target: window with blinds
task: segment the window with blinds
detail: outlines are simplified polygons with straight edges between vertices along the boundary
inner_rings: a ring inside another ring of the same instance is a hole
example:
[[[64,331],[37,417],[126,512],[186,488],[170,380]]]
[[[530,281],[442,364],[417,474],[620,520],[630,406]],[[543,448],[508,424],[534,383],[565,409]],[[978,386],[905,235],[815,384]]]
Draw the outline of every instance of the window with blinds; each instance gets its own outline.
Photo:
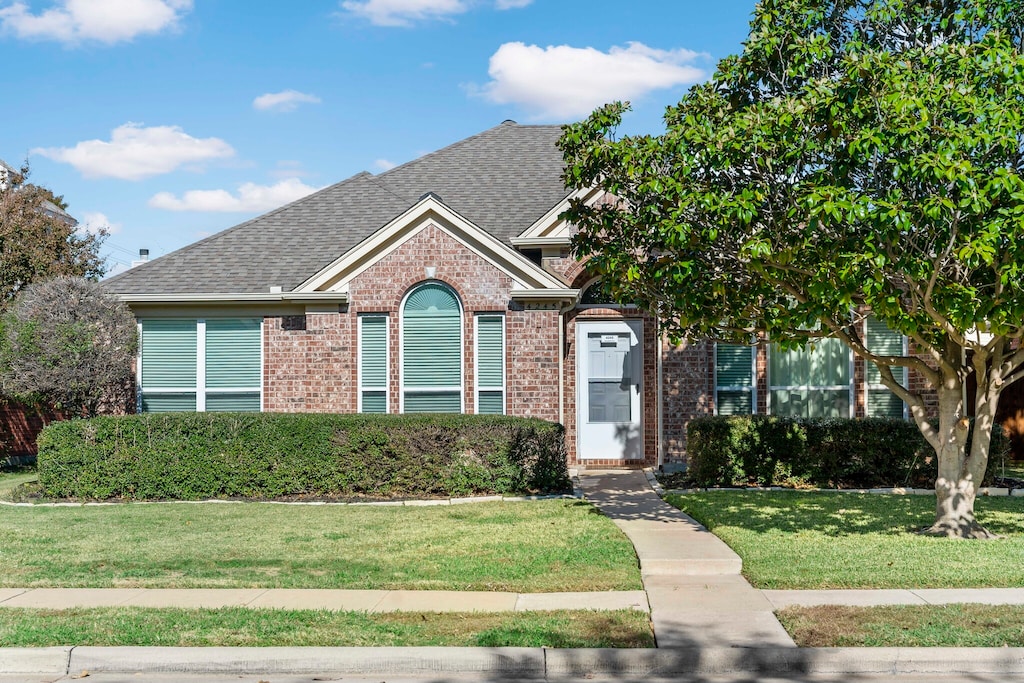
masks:
[[[384,315],[361,315],[359,321],[359,413],[388,413],[388,317]]]
[[[717,344],[715,349],[716,353],[715,369],[716,387],[715,399],[716,415],[731,415],[752,414],[755,410],[755,380],[754,365],[756,357],[756,347],[741,345]]]
[[[500,315],[478,315],[476,319],[476,340],[477,398],[476,413],[481,414],[505,414],[505,342],[504,317]]]
[[[818,340],[800,349],[784,351],[773,345],[769,350],[769,409],[772,414],[793,417],[851,417],[851,358],[849,349],[838,339],[827,338]]]
[[[402,395],[403,411],[407,413],[437,412],[444,413],[462,413],[462,317],[460,304],[454,292],[440,283],[427,283],[419,287],[408,295],[402,311]]]
[[[876,365],[870,361],[865,361],[865,384],[866,416],[871,417],[883,417],[906,418],[906,407],[904,401],[881,383],[880,371]],[[891,330],[883,322],[868,316],[865,329],[865,342],[869,351],[878,355],[897,356],[905,356],[907,351],[905,337]],[[901,385],[907,386],[907,368],[892,368],[893,375]]]
[[[140,407],[143,412],[192,411],[260,411],[262,402],[262,323],[260,319],[179,319],[173,320],[147,319],[141,321],[141,335],[139,368]]]

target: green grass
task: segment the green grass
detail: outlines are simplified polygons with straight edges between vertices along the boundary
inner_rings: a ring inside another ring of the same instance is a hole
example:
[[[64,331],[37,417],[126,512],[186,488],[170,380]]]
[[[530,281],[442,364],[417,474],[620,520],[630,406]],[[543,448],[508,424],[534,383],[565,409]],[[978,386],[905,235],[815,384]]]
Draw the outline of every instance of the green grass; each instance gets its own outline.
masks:
[[[1017,462],[1006,466],[1004,470],[997,470],[999,475],[1019,479],[1024,479],[1024,463],[1018,463]]]
[[[980,522],[1004,538],[990,541],[965,541],[916,535],[914,531],[930,524],[934,514],[934,497],[799,492],[716,492],[667,496],[667,500],[704,524],[742,556],[744,574],[756,587],[772,589],[982,587],[1024,587],[1024,498],[980,497],[975,508]]]
[[[489,590],[523,592],[630,590],[641,587],[633,546],[614,524],[585,501],[554,500],[424,507],[302,506],[212,503],[136,504],[88,507],[0,507],[0,587],[229,587]]]
[[[1017,605],[1001,606],[959,604],[942,606],[906,606],[856,607],[834,606],[787,608],[778,613],[779,619],[800,647],[1024,647],[1024,606]]]
[[[497,646],[578,648],[583,647],[649,648],[654,646],[648,615],[637,610],[494,613],[396,613],[378,614],[301,610],[113,608],[57,610],[0,609],[0,647],[103,646],[253,647],[290,646]]]
[[[35,466],[29,467],[19,467],[8,469],[0,469],[0,499],[4,499],[8,497],[11,491],[22,484],[37,481],[38,475]]]

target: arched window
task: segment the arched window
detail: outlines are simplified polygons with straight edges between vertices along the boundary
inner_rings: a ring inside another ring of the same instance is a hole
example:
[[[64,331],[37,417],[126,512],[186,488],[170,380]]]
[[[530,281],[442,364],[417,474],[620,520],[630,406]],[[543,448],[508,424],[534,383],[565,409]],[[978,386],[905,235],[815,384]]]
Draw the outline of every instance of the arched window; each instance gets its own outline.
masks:
[[[462,312],[458,298],[451,289],[441,283],[429,282],[411,290],[402,307],[402,384],[403,412],[410,413],[434,412],[455,413],[463,412],[462,345]]]

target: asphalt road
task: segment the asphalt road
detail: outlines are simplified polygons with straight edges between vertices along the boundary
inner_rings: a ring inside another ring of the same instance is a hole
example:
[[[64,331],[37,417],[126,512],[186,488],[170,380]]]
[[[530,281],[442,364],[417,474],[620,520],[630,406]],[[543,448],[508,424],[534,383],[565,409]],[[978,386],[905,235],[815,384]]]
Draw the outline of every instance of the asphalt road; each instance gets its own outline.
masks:
[[[482,678],[478,676],[456,675],[416,677],[400,676],[364,676],[344,674],[298,675],[277,674],[257,675],[168,674],[136,673],[117,674],[80,672],[72,675],[44,675],[18,674],[0,675],[0,683],[254,683],[467,683],[483,681],[490,683],[538,683],[545,679],[531,678]],[[1005,675],[960,675],[938,676],[934,674],[920,675],[862,675],[781,677],[777,675],[738,674],[734,676],[693,677],[687,676],[666,678],[636,677],[621,678],[604,676],[587,678],[547,678],[546,683],[798,683],[1024,683],[1024,675],[1009,678]]]

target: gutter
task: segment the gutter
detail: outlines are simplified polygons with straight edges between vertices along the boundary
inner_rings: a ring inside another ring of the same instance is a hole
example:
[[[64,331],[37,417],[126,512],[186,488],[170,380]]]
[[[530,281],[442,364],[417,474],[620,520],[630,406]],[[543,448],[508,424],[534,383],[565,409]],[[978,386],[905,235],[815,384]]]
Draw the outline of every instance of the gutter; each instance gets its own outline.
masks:
[[[129,304],[156,303],[237,303],[260,302],[284,302],[301,304],[310,303],[335,303],[344,304],[348,303],[348,292],[321,292],[307,293],[285,292],[253,293],[209,293],[125,294],[116,292],[112,294],[120,300]]]

